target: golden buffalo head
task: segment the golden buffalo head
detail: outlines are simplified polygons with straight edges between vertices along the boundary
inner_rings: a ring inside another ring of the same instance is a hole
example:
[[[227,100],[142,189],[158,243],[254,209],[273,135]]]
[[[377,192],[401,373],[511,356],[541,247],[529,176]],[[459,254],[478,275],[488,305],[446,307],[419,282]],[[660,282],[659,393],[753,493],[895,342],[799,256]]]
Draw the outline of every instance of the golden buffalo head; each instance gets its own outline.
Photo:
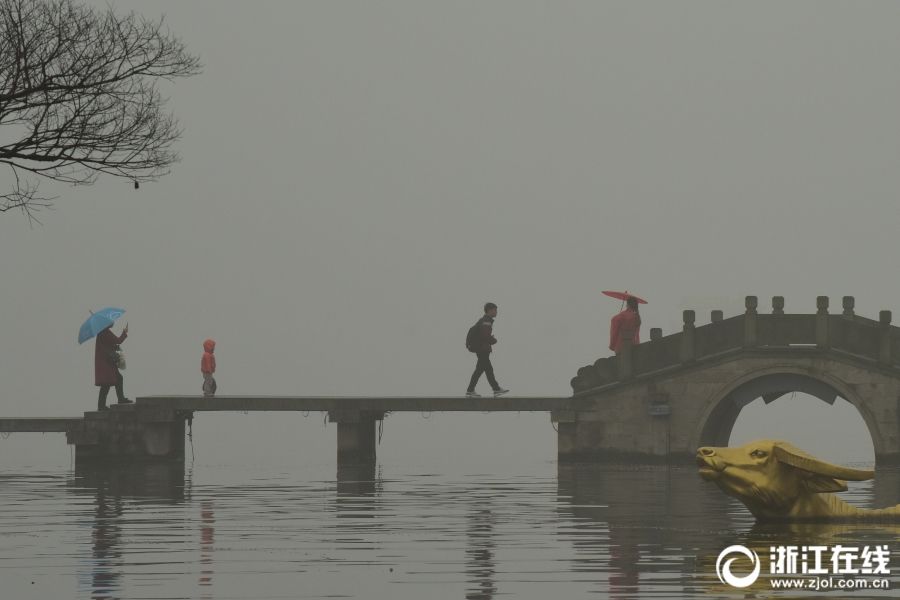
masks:
[[[703,447],[698,449],[696,457],[701,477],[718,485],[724,492],[741,500],[758,519],[815,518],[825,516],[820,513],[824,510],[815,495],[825,492],[847,491],[845,480],[861,481],[874,478],[874,472],[833,465],[816,458],[783,441],[759,440],[740,447]]]

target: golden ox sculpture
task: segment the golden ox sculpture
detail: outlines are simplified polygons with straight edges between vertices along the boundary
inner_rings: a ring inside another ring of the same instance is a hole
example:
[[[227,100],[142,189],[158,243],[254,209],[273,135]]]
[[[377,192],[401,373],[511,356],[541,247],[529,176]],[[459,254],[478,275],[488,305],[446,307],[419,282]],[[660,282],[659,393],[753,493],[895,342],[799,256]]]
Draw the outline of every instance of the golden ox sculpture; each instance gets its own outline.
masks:
[[[859,481],[872,479],[875,472],[833,465],[818,459],[783,441],[759,440],[740,447],[703,447],[698,449],[696,457],[701,477],[716,484],[724,492],[742,501],[758,521],[835,520],[873,520],[900,521],[900,505],[889,508],[869,510],[854,507],[830,492],[847,491],[846,480]]]

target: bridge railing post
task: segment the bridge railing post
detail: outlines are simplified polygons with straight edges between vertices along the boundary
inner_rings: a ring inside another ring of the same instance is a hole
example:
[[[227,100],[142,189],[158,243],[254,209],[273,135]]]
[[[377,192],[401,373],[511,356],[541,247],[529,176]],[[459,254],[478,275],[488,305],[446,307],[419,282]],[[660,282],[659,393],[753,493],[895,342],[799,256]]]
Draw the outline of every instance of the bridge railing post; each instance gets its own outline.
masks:
[[[744,347],[751,347],[756,346],[758,342],[757,323],[757,314],[758,298],[755,296],[745,296],[745,303],[744,328]]]
[[[852,296],[844,296],[842,299],[842,309],[843,307],[842,315],[846,317],[853,317],[855,314],[855,298]]]
[[[784,296],[773,296],[771,300],[772,308],[772,315],[784,315]]]
[[[682,362],[688,362],[693,361],[696,357],[695,315],[695,311],[691,310],[683,310],[683,329],[682,342],[680,356]]]
[[[880,334],[879,359],[880,364],[890,365],[892,361],[892,342],[891,327],[892,313],[888,310],[883,310],[879,312]]]
[[[829,304],[829,298],[826,296],[818,296],[816,300],[817,306],[817,310],[815,322],[815,333],[816,345],[820,348],[829,348],[828,324],[829,316],[828,310]]]

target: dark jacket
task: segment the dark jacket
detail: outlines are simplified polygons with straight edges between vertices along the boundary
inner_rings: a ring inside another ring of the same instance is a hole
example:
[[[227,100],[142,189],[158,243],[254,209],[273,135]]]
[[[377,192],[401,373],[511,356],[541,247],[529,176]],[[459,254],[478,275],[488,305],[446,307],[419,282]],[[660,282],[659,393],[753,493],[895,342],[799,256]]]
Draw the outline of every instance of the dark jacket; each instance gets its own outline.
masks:
[[[123,333],[119,336],[115,336],[109,327],[100,332],[96,337],[95,352],[95,386],[111,385],[115,385],[117,381],[118,368],[112,361],[112,354],[116,347],[124,341],[127,337],[127,333]]]
[[[496,338],[492,335],[493,317],[485,314],[478,322],[476,341],[473,350],[477,353],[490,353],[492,350],[491,346],[497,342]]]

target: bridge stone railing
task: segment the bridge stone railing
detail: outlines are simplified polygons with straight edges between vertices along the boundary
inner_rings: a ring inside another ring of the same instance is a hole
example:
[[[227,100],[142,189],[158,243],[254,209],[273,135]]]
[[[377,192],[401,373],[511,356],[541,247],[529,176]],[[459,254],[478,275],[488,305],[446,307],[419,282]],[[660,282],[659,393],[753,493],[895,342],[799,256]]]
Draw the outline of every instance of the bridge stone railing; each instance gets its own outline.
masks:
[[[784,297],[773,296],[771,314],[759,314],[757,296],[746,296],[744,314],[724,319],[720,310],[712,311],[710,324],[695,326],[695,313],[691,310],[683,311],[683,330],[664,337],[659,329],[650,329],[650,341],[624,348],[618,355],[599,359],[592,364],[581,368],[571,382],[575,394],[598,387],[629,380],[635,377],[684,365],[727,352],[750,348],[780,348],[805,346],[839,351],[886,366],[900,367],[900,328],[891,325],[891,311],[881,310],[878,321],[855,315],[855,299],[850,296],[843,297],[841,314],[828,313],[829,297],[818,296],[816,314],[788,314],[784,312]]]

